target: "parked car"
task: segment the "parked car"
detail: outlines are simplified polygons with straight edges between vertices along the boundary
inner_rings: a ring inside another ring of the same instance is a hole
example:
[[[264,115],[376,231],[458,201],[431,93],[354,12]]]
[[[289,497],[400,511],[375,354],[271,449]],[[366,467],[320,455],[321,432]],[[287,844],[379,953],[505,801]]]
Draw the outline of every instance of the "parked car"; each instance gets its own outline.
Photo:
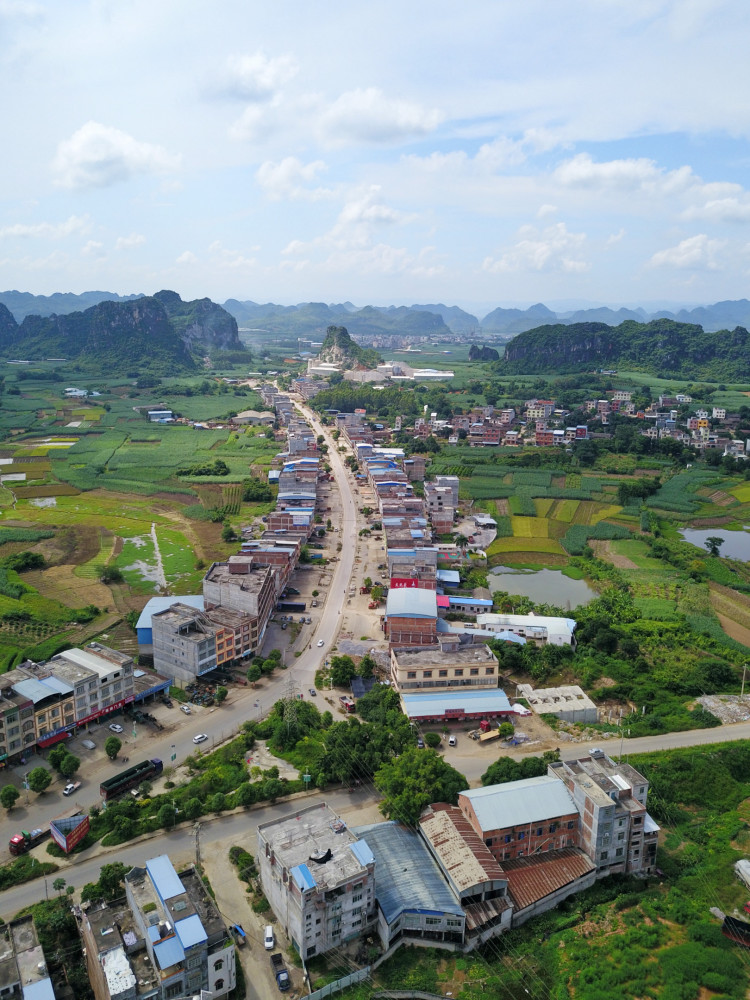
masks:
[[[449,746],[454,747],[457,745],[457,738],[454,734],[449,737]]]
[[[275,939],[272,925],[266,925],[264,935],[264,949],[270,951],[275,947]]]
[[[114,733],[120,734],[123,733],[123,727],[120,725],[115,723],[111,723],[108,728]]]
[[[162,699],[163,704],[170,708],[173,707],[173,703],[171,699],[170,698],[165,696]]]
[[[325,640],[322,639],[318,640],[317,645],[319,647],[323,647],[324,645],[324,641]]]
[[[208,735],[204,733],[200,733],[193,737],[193,744],[199,744],[203,742],[208,740]]]
[[[180,706],[180,709],[184,714],[189,715],[191,714],[191,710],[189,706],[184,704]]]
[[[316,689],[314,688],[310,688],[309,690],[309,694],[314,697],[317,695]]]
[[[417,741],[417,748],[422,749],[426,748],[425,747],[425,743],[423,738],[418,736]]]

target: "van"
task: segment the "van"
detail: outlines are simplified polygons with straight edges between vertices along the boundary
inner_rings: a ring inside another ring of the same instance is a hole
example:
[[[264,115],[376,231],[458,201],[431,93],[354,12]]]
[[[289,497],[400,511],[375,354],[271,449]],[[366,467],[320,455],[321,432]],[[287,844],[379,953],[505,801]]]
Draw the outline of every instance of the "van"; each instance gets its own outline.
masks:
[[[457,744],[457,738],[454,734],[449,737],[449,746],[454,748]]]
[[[264,935],[264,950],[271,951],[275,948],[275,943],[274,933],[272,925],[266,925]]]

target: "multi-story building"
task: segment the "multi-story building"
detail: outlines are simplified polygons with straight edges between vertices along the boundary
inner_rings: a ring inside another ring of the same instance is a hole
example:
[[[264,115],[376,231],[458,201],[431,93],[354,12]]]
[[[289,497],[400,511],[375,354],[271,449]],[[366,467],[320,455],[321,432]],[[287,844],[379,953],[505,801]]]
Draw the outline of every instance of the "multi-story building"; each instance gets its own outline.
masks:
[[[96,904],[81,915],[80,932],[85,945],[88,975],[97,1000],[167,1000],[200,995],[202,991],[210,991],[214,998],[226,995],[236,986],[235,948],[216,906],[194,868],[177,873],[168,857],[164,855],[147,861],[145,867],[134,867],[125,877],[125,898],[113,903]]]
[[[498,684],[498,660],[489,648],[483,644],[460,646],[453,641],[448,644],[437,644],[426,647],[392,647],[390,653],[392,682],[399,693],[410,694],[426,691],[442,691],[460,688],[483,689],[496,689]]]
[[[118,710],[133,702],[135,693],[134,662],[131,656],[95,642],[87,644],[83,649],[73,648],[57,654],[41,669],[49,671],[51,675],[71,685],[75,694],[75,726],[86,725],[102,716]]]
[[[360,936],[375,921],[375,859],[366,841],[357,838],[340,818],[325,804],[318,804],[258,827],[257,863],[265,895],[291,943],[303,960],[342,946],[346,941]]]
[[[13,672],[12,685],[17,694],[33,703],[33,722],[34,740],[40,747],[45,748],[66,737],[66,733],[75,728],[76,722],[74,690],[72,685],[49,674],[35,664],[29,664],[29,671],[19,669]],[[24,740],[32,731],[31,720],[27,719],[21,725]],[[40,676],[33,676],[34,667],[42,671]],[[7,675],[3,677],[5,683]]]
[[[0,994],[7,1000],[56,1000],[52,981],[47,971],[47,965],[32,916],[27,915],[11,921],[4,927],[4,932],[0,937]]]
[[[159,672],[182,682],[190,682],[234,658],[234,630],[214,623],[206,614],[186,605],[178,603],[152,616],[152,630],[154,666]]]
[[[0,766],[6,767],[18,762],[23,755],[33,749],[37,739],[34,721],[34,703],[30,697],[17,693],[13,687],[13,678],[25,679],[14,670],[0,676]]]
[[[627,872],[650,874],[655,866],[659,827],[647,812],[648,780],[630,765],[612,761],[602,750],[595,750],[589,756],[573,761],[557,762],[549,766],[548,773],[562,781],[581,815],[580,846],[596,865],[598,877],[609,874]]]
[[[266,625],[274,607],[276,596],[285,586],[293,567],[288,549],[266,546],[256,548],[244,555],[233,556],[226,562],[212,564],[204,577],[203,592],[206,610],[220,606],[244,613],[255,619],[252,628],[255,649],[263,637]],[[275,569],[281,574],[276,580]]]
[[[437,644],[437,609],[436,592],[424,589],[401,588],[388,591],[386,610],[383,623],[384,631],[391,646],[428,646]]]

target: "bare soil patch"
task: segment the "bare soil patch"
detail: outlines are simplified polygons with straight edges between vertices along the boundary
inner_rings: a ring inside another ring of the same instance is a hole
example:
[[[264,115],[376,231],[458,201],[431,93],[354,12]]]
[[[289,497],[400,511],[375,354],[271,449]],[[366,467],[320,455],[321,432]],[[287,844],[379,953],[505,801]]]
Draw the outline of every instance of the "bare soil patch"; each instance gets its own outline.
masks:
[[[37,589],[42,596],[56,600],[70,608],[80,608],[88,604],[93,604],[99,607],[112,607],[112,595],[109,588],[96,579],[86,579],[74,575],[74,566],[69,563],[50,567],[42,571],[30,571],[23,575],[29,584]]]
[[[717,527],[732,523],[733,519],[730,515],[725,515],[725,516],[698,518],[690,522],[690,527],[698,529]]]
[[[588,543],[594,551],[597,557],[609,563],[618,568],[625,569],[637,569],[636,564],[626,556],[613,552],[610,540],[604,540],[590,539]]]
[[[750,629],[744,627],[723,615],[716,613],[722,628],[728,636],[745,645],[750,647]]]

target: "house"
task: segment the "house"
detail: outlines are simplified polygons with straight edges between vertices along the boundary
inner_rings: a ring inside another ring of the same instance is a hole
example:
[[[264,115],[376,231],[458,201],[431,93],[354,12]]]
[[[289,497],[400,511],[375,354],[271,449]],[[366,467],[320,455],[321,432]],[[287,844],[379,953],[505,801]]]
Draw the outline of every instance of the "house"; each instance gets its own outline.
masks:
[[[437,641],[437,605],[436,594],[433,590],[406,588],[390,590],[388,594],[383,625],[385,634],[388,638],[390,645],[409,646],[436,645]]]
[[[497,658],[485,644],[459,646],[456,642],[444,642],[428,646],[392,647],[390,652],[391,678],[395,688],[401,694],[412,694],[424,691],[434,692],[455,689],[497,689],[499,670]]]

